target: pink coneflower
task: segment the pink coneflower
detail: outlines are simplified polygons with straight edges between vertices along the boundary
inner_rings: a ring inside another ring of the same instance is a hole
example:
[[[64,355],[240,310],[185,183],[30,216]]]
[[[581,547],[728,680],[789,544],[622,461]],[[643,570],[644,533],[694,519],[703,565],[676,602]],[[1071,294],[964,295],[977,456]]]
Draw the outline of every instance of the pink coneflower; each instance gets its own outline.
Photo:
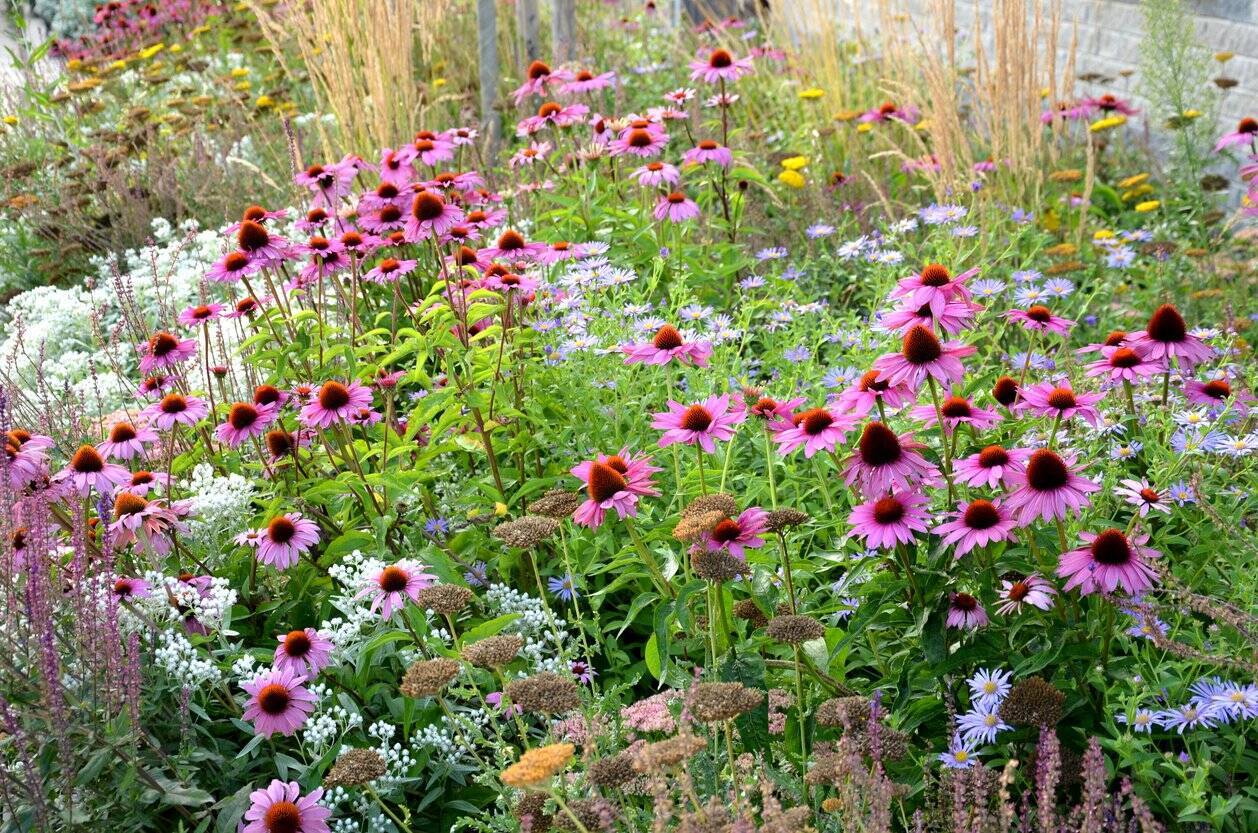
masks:
[[[642,122],[643,126],[639,127],[629,126],[607,145],[610,156],[617,156],[627,154],[647,158],[657,155],[667,146],[670,137],[661,127],[652,123]]]
[[[950,594],[949,610],[946,619],[946,625],[951,628],[966,630],[973,630],[986,626],[989,621],[985,610],[980,601],[973,595],[963,592],[955,592]]]
[[[560,128],[568,127],[581,122],[589,111],[588,105],[578,104],[561,105],[552,101],[543,103],[540,107],[536,115],[521,120],[517,125],[517,136],[530,136],[549,126]]]
[[[123,576],[117,576],[111,586],[111,592],[119,601],[140,598],[147,598],[151,596],[151,585],[143,579]]]
[[[411,146],[415,154],[415,160],[434,168],[439,162],[452,161],[454,157],[455,143],[448,138],[430,131],[425,130],[417,132]]]
[[[107,440],[97,446],[98,451],[107,458],[130,460],[145,453],[145,444],[155,442],[160,438],[156,433],[147,427],[137,426],[127,421],[120,421],[111,426]]]
[[[1169,515],[1171,511],[1167,495],[1154,488],[1147,480],[1124,479],[1114,491],[1125,498],[1126,502],[1137,507],[1137,514],[1141,517],[1147,516],[1151,510],[1161,512]]]
[[[1234,389],[1232,382],[1225,375],[1203,382],[1192,379],[1185,384],[1185,398],[1192,403],[1206,406],[1213,411],[1221,410],[1230,404],[1234,411],[1243,416],[1248,413],[1249,406],[1256,401],[1253,396],[1242,390]]]
[[[363,275],[363,280],[383,285],[397,282],[405,275],[416,269],[417,261],[413,259],[405,259],[401,260],[389,257],[381,260],[370,270]]]
[[[519,231],[509,229],[500,234],[494,245],[481,250],[479,256],[490,259],[504,259],[531,261],[546,249],[546,244],[537,241],[529,242]]]
[[[687,406],[670,399],[667,403],[668,411],[653,414],[652,427],[665,431],[658,442],[661,448],[677,443],[692,445],[697,444],[708,453],[715,453],[715,440],[727,441],[733,436],[736,425],[744,421],[746,414],[742,409],[731,409],[729,395],[710,396],[702,403]]]
[[[261,270],[265,265],[264,261],[251,259],[247,253],[238,250],[228,252],[212,264],[206,276],[208,280],[221,283],[234,283]]]
[[[615,72],[609,71],[601,73],[597,75],[588,70],[580,70],[573,74],[572,79],[562,84],[559,90],[566,94],[581,94],[608,88],[615,82],[616,76]]]
[[[1160,557],[1161,553],[1146,546],[1148,535],[1129,537],[1119,530],[1111,528],[1096,534],[1085,532],[1080,535],[1086,546],[1064,553],[1060,558],[1057,576],[1069,579],[1062,589],[1069,590],[1078,587],[1083,596],[1096,592],[1112,593],[1121,586],[1129,595],[1140,595],[1156,583],[1156,572],[1146,563],[1146,559]]]
[[[1035,304],[1025,310],[1017,309],[1008,310],[1003,316],[1010,320],[1019,323],[1026,329],[1033,332],[1049,332],[1062,336],[1066,336],[1075,322],[1053,314],[1049,308],[1043,305]]]
[[[291,671],[296,674],[304,674],[311,678],[329,664],[334,644],[311,627],[292,631],[278,637],[279,644],[274,652],[274,667]]]
[[[1037,518],[1045,520],[1064,519],[1070,510],[1077,512],[1091,504],[1087,495],[1100,489],[1099,485],[1078,475],[1074,469],[1075,456],[1063,458],[1049,449],[1039,449],[1031,454],[1025,466],[1014,471],[1009,481],[1014,490],[1006,499],[1005,507],[1016,516],[1021,525],[1028,525]]]
[[[548,85],[570,82],[574,77],[571,71],[563,69],[553,71],[547,64],[539,60],[533,60],[526,70],[524,83],[512,93],[514,102],[517,106],[526,98],[531,95],[540,95]]]
[[[632,454],[627,448],[622,448],[618,453],[609,455],[605,454],[598,454],[594,461],[584,461],[573,468],[570,473],[588,483],[590,476],[590,467],[596,463],[608,466],[621,475],[626,481],[625,487],[629,492],[641,496],[655,496],[660,493],[655,487],[652,475],[663,470],[652,465],[652,460],[649,456]]]
[[[999,445],[989,445],[976,454],[954,461],[954,477],[959,484],[977,487],[995,488],[999,485],[1010,485],[1017,470],[1025,464],[1031,454],[1030,450],[1020,448],[1006,449]]]
[[[1194,366],[1209,359],[1214,355],[1214,351],[1200,339],[1188,333],[1184,319],[1172,304],[1164,304],[1155,311],[1150,318],[1145,330],[1128,334],[1128,346],[1148,360],[1161,361],[1168,365],[1171,358],[1175,358],[1183,369],[1191,371]]]
[[[1004,615],[1021,612],[1024,605],[1029,605],[1041,610],[1050,610],[1054,605],[1054,597],[1058,591],[1053,585],[1035,572],[1019,580],[1002,580],[1000,594],[1000,603],[996,609],[997,614]]]
[[[119,549],[138,541],[159,556],[164,556],[170,551],[172,543],[168,533],[172,530],[185,533],[187,527],[178,519],[187,512],[173,507],[167,508],[161,500],[150,500],[132,493],[123,491],[118,493],[114,500],[113,511],[115,520],[109,525],[112,547]]]
[[[1089,117],[1094,108],[1086,102],[1076,102],[1058,101],[1049,109],[1041,113],[1040,119],[1042,124],[1048,125],[1056,121],[1077,121]]]
[[[347,154],[341,161],[327,165],[314,164],[293,176],[294,183],[308,189],[314,194],[313,205],[334,208],[340,198],[349,194],[354,180],[363,164],[361,159]]]
[[[404,559],[395,563],[382,567],[371,576],[364,587],[354,598],[372,595],[371,612],[380,609],[383,619],[389,620],[395,612],[403,607],[408,599],[413,602],[417,601],[419,592],[434,583],[436,579],[432,574],[426,572],[422,564],[408,559]]]
[[[680,181],[680,172],[674,165],[663,162],[655,161],[642,166],[631,172],[630,177],[636,180],[640,185],[648,187],[672,186]]]
[[[762,396],[755,401],[749,408],[749,413],[765,420],[769,429],[773,431],[792,428],[794,424],[793,420],[795,409],[806,401],[804,397],[799,397],[783,401],[778,401],[770,397]]]
[[[641,363],[652,365],[664,365],[674,360],[683,365],[692,365],[705,368],[712,353],[712,344],[707,341],[687,341],[679,330],[671,325],[665,324],[658,329],[650,342],[624,344],[619,348],[627,355],[623,363],[627,365]]]
[[[242,684],[242,688],[250,695],[243,714],[244,719],[253,723],[255,733],[263,737],[269,737],[277,732],[285,736],[291,736],[303,725],[315,707],[316,701],[314,695],[302,685],[308,679],[287,669],[273,668],[265,671],[253,680]]]
[[[1128,102],[1111,94],[1107,93],[1098,97],[1085,99],[1081,102],[1087,106],[1108,114],[1117,113],[1129,116],[1138,114],[1139,111]]]
[[[284,238],[270,233],[259,221],[244,219],[236,233],[238,247],[250,260],[258,263],[262,266],[270,266],[278,264],[291,254],[291,247]]]
[[[196,354],[197,342],[193,339],[181,339],[164,330],[155,333],[143,347],[143,352],[139,364],[140,373],[147,374],[158,368],[172,368]]]
[[[893,385],[888,381],[880,379],[880,370],[871,370],[866,372],[855,382],[838,395],[836,405],[839,409],[859,417],[867,416],[880,402],[884,408],[896,410],[916,400],[912,389],[906,384]]]
[[[709,53],[706,60],[695,60],[689,63],[691,74],[691,80],[700,80],[709,84],[717,84],[721,82],[733,82],[744,76],[755,72],[751,58],[735,59],[730,52],[722,48],[716,48]]]
[[[240,833],[330,833],[326,821],[333,811],[318,803],[323,794],[323,788],[316,788],[304,797],[300,797],[300,785],[295,781],[286,783],[274,778],[268,788],[250,793],[251,806],[245,811]]]
[[[912,125],[920,119],[920,113],[917,108],[911,105],[899,106],[892,102],[888,101],[877,107],[866,111],[858,117],[858,121],[865,123],[878,123],[896,120]]]
[[[1258,121],[1253,118],[1247,117],[1240,120],[1235,130],[1220,137],[1216,143],[1215,150],[1219,151],[1227,147],[1248,145],[1251,150],[1255,147],[1255,143],[1258,139]]]
[[[1116,347],[1127,346],[1126,343],[1128,332],[1121,330],[1113,330],[1106,337],[1103,342],[1090,344],[1076,350],[1077,353],[1081,355],[1091,352],[1101,352],[1106,347]]]
[[[704,538],[708,550],[713,551],[727,549],[730,555],[740,560],[745,560],[745,548],[761,548],[764,544],[764,539],[760,535],[766,531],[767,514],[763,509],[752,507],[745,510],[736,518],[727,518],[719,522]]]
[[[653,216],[658,220],[667,220],[673,222],[685,222],[696,218],[701,214],[697,203],[687,197],[685,193],[678,191],[674,191],[659,198],[654,209]]]
[[[556,241],[549,244],[545,244],[544,248],[536,254],[535,260],[539,265],[546,266],[583,257],[585,251],[583,246],[565,241]]]
[[[300,419],[303,424],[312,428],[330,428],[334,423],[347,421],[358,411],[371,406],[372,396],[370,389],[354,380],[346,384],[336,381],[325,381],[302,407],[300,413]]]
[[[216,427],[215,436],[230,447],[235,448],[250,439],[261,435],[275,419],[277,415],[273,407],[255,405],[238,401],[231,406],[225,422]]]
[[[1162,372],[1165,368],[1162,363],[1148,360],[1131,348],[1124,346],[1100,346],[1102,357],[1088,364],[1085,375],[1089,377],[1106,377],[1112,384],[1123,381],[1134,383]]]
[[[250,317],[262,307],[257,299],[251,296],[246,296],[234,304],[232,311],[224,314],[224,318],[231,319],[238,319],[244,317]]]
[[[905,307],[916,308],[928,305],[934,317],[939,317],[946,303],[955,302],[969,303],[973,300],[967,284],[968,280],[978,274],[978,267],[972,268],[955,276],[943,265],[933,262],[923,267],[919,273],[899,280],[896,287],[890,294],[890,298],[902,300]]]
[[[508,164],[512,169],[531,166],[535,163],[544,160],[553,148],[550,142],[543,141],[517,150],[510,158]]]
[[[198,397],[187,396],[177,393],[169,393],[158,401],[149,405],[141,411],[141,416],[148,420],[149,424],[162,431],[167,431],[179,424],[194,426],[208,415],[208,405]]]
[[[494,274],[488,277],[485,282],[485,288],[517,296],[521,295],[528,296],[536,290],[538,285],[536,281],[523,275],[509,272],[502,274]]]
[[[1020,397],[1013,409],[1017,411],[1029,411],[1037,415],[1065,421],[1077,416],[1095,427],[1103,418],[1095,405],[1106,396],[1104,392],[1088,393],[1074,391],[1068,380],[1063,380],[1059,383],[1043,382],[1023,389],[1020,393]]]
[[[878,319],[877,326],[887,331],[903,334],[915,326],[920,326],[930,329],[937,329],[945,334],[954,335],[966,329],[972,324],[976,312],[982,308],[978,304],[960,301],[949,301],[936,311],[930,304],[924,304],[918,307],[903,306],[883,315]]]
[[[926,532],[929,518],[923,508],[930,502],[924,495],[910,492],[898,492],[890,495],[870,500],[855,507],[847,519],[852,528],[849,536],[863,539],[867,547],[883,549],[893,548],[900,543],[908,544],[914,540],[916,532]]]
[[[938,422],[938,417],[941,412],[947,433],[957,430],[957,426],[964,424],[970,425],[975,432],[991,428],[1003,418],[994,411],[975,406],[968,398],[954,392],[941,403],[937,413],[933,404],[916,406],[909,413],[912,418],[923,422],[927,428],[933,428]]]
[[[620,518],[637,515],[638,493],[631,489],[627,473],[608,463],[595,460],[583,462],[571,470],[572,474],[585,481],[588,498],[574,511],[573,520],[579,525],[595,528],[602,525],[607,509],[614,509]]]
[[[1016,523],[1010,513],[1001,506],[998,500],[975,499],[968,503],[959,503],[952,520],[934,528],[933,533],[942,537],[943,545],[955,545],[954,556],[960,558],[976,547],[985,547],[994,542],[1011,540]]]
[[[218,318],[224,309],[223,304],[211,303],[192,306],[185,309],[178,315],[177,321],[187,327],[195,327]]]
[[[858,487],[866,497],[874,497],[890,490],[909,489],[917,485],[936,485],[941,482],[938,469],[918,452],[924,445],[914,441],[911,434],[899,436],[881,421],[870,421],[862,431],[856,452],[849,458],[844,470],[844,478],[847,485]]]
[[[445,234],[464,220],[464,211],[452,203],[446,201],[438,192],[424,189],[416,194],[404,226],[404,237],[406,242],[414,243]]]
[[[46,476],[48,459],[47,450],[52,444],[51,438],[43,435],[33,435],[21,429],[11,429],[3,434],[3,452],[7,461],[3,464],[7,469],[7,477],[10,487],[19,489]]]
[[[733,163],[733,155],[729,148],[723,146],[712,140],[702,140],[693,148],[685,152],[682,163],[690,165],[702,165],[712,161],[723,168],[729,168]]]
[[[270,521],[266,527],[258,529],[249,542],[257,548],[257,557],[260,562],[281,570],[286,569],[296,564],[301,556],[320,540],[318,526],[313,521],[306,519],[299,513],[288,513],[276,517]]]
[[[793,414],[788,424],[775,431],[773,438],[779,445],[779,453],[787,455],[802,447],[806,458],[810,458],[820,451],[833,452],[838,444],[844,441],[848,431],[855,426],[859,418],[852,414],[843,412],[829,406],[810,409]]]
[[[929,376],[948,386],[961,382],[965,370],[960,359],[974,353],[977,348],[957,342],[941,342],[931,331],[921,326],[915,326],[904,335],[901,352],[884,354],[875,360],[873,367],[880,372],[877,378],[893,385],[905,384],[915,393]]]
[[[129,474],[128,481],[116,485],[115,494],[125,492],[143,497],[156,490],[160,487],[164,492],[169,492],[172,478],[168,473],[152,472],[145,470],[139,470]]]
[[[394,185],[400,189],[408,185],[412,180],[414,173],[412,164],[416,156],[416,151],[412,146],[407,145],[395,150],[388,148],[382,149],[378,169],[381,179]]]

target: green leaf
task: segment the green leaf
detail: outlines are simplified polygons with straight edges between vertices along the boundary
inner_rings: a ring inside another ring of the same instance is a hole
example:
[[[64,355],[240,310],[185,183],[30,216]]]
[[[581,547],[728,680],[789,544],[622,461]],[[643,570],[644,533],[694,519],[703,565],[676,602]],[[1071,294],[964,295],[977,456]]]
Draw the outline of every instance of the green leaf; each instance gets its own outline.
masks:
[[[522,615],[518,613],[509,613],[484,622],[468,630],[463,636],[463,644],[469,644],[498,634]]]

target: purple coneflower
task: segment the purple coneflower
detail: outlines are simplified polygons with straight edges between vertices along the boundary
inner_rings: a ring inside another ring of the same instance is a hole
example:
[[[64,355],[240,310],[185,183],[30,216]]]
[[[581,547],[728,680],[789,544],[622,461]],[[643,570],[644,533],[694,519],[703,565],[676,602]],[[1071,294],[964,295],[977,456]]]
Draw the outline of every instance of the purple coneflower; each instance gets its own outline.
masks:
[[[430,190],[420,190],[414,197],[410,211],[406,218],[404,226],[404,239],[410,244],[448,233],[452,228],[463,221],[464,213],[462,209],[444,199],[440,194]]]
[[[111,587],[111,592],[119,601],[137,598],[146,598],[150,596],[151,585],[143,579],[133,577],[117,576]]]
[[[479,252],[480,256],[491,260],[503,258],[515,260],[533,260],[547,248],[546,244],[535,241],[529,243],[520,232],[509,229],[501,234],[493,246],[483,249]]]
[[[1252,151],[1258,138],[1258,119],[1247,117],[1240,120],[1235,130],[1220,137],[1216,143],[1215,150],[1219,151],[1227,147],[1248,145]]]
[[[256,530],[257,537],[254,544],[257,548],[257,558],[261,563],[270,565],[281,570],[286,569],[297,563],[301,555],[305,553],[320,540],[318,526],[313,521],[306,519],[299,513],[287,513],[274,518],[264,527]]]
[[[536,114],[520,121],[517,125],[517,136],[530,136],[549,126],[561,128],[570,126],[582,122],[589,111],[588,105],[580,104],[561,105],[556,102],[550,101],[542,104]]]
[[[674,165],[658,161],[654,161],[640,167],[631,172],[630,176],[643,186],[650,187],[671,186],[680,181],[680,172]]]
[[[222,313],[224,308],[222,304],[215,303],[190,306],[178,314],[177,321],[187,327],[195,327],[218,318]]]
[[[954,462],[954,475],[958,483],[970,486],[993,488],[999,485],[1007,486],[1012,482],[1015,471],[1024,465],[1031,454],[1030,450],[1018,448],[1006,449],[999,445],[989,445],[977,453]]]
[[[616,72],[609,71],[597,74],[585,69],[577,71],[572,75],[572,79],[563,83],[560,88],[561,92],[568,94],[581,94],[608,88],[616,81]]]
[[[687,406],[670,399],[667,403],[668,411],[654,413],[651,427],[665,431],[658,442],[661,448],[677,443],[692,445],[696,444],[708,453],[715,453],[715,440],[727,441],[733,436],[736,425],[745,420],[746,414],[744,410],[730,407],[730,397],[726,395],[708,397],[704,402]]]
[[[273,668],[265,671],[253,680],[242,684],[242,688],[250,695],[243,714],[244,719],[253,723],[255,733],[263,737],[269,737],[277,732],[285,736],[291,736],[303,725],[315,707],[315,696],[303,686],[306,678],[287,669]]]
[[[1065,458],[1048,449],[1039,449],[1031,454],[1025,466],[1014,471],[1008,484],[1015,488],[1005,501],[1006,508],[1013,512],[1021,525],[1026,525],[1038,518],[1045,520],[1061,520],[1071,511],[1077,512],[1091,504],[1087,494],[1100,490],[1099,485],[1078,475],[1074,469],[1075,456]]]
[[[405,605],[408,598],[413,602],[418,600],[419,591],[435,583],[435,577],[425,571],[423,565],[407,558],[393,564],[385,566],[375,572],[368,580],[367,585],[356,595],[356,599],[368,595],[372,595],[371,611],[381,610],[382,617],[387,620]]]
[[[370,408],[372,396],[370,389],[354,380],[346,384],[336,381],[325,381],[302,407],[300,413],[300,418],[303,424],[312,428],[329,428],[335,423],[351,420],[359,410]]]
[[[232,404],[225,421],[215,428],[215,437],[232,448],[236,448],[250,439],[262,435],[277,416],[275,406],[262,406],[241,402]]]
[[[659,198],[654,209],[653,216],[658,220],[667,220],[671,222],[684,222],[696,218],[701,214],[697,203],[687,197],[685,193],[680,191],[674,191]]]
[[[274,667],[312,677],[329,664],[334,644],[312,627],[291,631],[278,637],[279,644],[274,652]]]
[[[165,331],[158,331],[145,343],[139,365],[141,373],[148,374],[159,368],[172,368],[195,355],[198,343],[192,339],[181,339]]]
[[[397,282],[416,268],[417,261],[413,259],[399,259],[389,257],[381,259],[372,269],[362,275],[364,280],[383,285]]]
[[[954,276],[944,265],[933,263],[923,267],[919,273],[899,280],[896,287],[890,294],[891,298],[901,300],[905,307],[914,309],[929,305],[932,317],[940,317],[947,303],[960,302],[968,304],[972,298],[967,282],[971,278],[977,275],[979,270],[974,268]]]
[[[999,593],[1000,603],[996,609],[997,614],[1006,615],[1021,612],[1024,605],[1029,605],[1041,610],[1048,610],[1052,608],[1057,590],[1052,584],[1035,572],[1019,580],[1002,580]]]
[[[924,423],[925,427],[931,428],[937,425],[940,412],[946,429],[950,435],[959,425],[968,424],[975,432],[991,428],[1003,418],[995,411],[977,407],[967,398],[954,392],[942,402],[938,413],[933,404],[917,406],[910,411],[911,417]]]
[[[607,145],[610,156],[633,155],[646,159],[657,155],[668,145],[669,137],[662,127],[654,123],[642,122],[643,126],[629,126]]]
[[[994,542],[1010,540],[1017,521],[1003,508],[998,500],[974,499],[968,504],[963,502],[958,504],[958,509],[952,520],[934,528],[932,533],[941,536],[943,545],[955,545],[954,556],[958,559],[976,547],[985,547]]]
[[[658,329],[650,342],[623,344],[620,349],[627,355],[623,363],[627,365],[641,363],[652,365],[664,365],[675,359],[679,364],[706,367],[712,352],[712,344],[707,341],[687,341],[677,328],[669,324],[665,324]]]
[[[1080,589],[1080,594],[1085,596],[1095,592],[1111,593],[1121,586],[1129,595],[1139,595],[1155,585],[1157,575],[1147,563],[1146,559],[1160,557],[1161,553],[1146,546],[1148,535],[1129,537],[1120,530],[1111,528],[1096,534],[1087,532],[1080,534],[1086,546],[1064,553],[1060,558],[1057,575],[1068,579],[1063,590]]]
[[[162,431],[167,431],[179,424],[193,426],[208,415],[208,406],[201,398],[171,392],[142,410],[141,415],[153,426]]]
[[[683,156],[683,164],[692,165],[702,165],[708,162],[713,162],[724,168],[729,168],[733,163],[733,157],[730,149],[721,145],[717,142],[712,140],[701,140],[695,147],[685,152]]]
[[[155,442],[159,439],[157,433],[144,426],[139,426],[127,421],[120,421],[111,426],[107,439],[97,446],[98,451],[107,458],[130,460],[143,454],[145,444]]]
[[[1025,310],[1017,309],[1008,310],[1004,315],[1007,319],[1020,323],[1025,329],[1034,332],[1049,332],[1063,336],[1067,335],[1075,322],[1053,314],[1049,308],[1036,303]]]
[[[862,431],[856,451],[848,460],[844,472],[845,482],[850,486],[857,486],[866,497],[873,497],[893,489],[908,489],[918,485],[937,485],[941,482],[938,469],[921,455],[918,450],[926,446],[913,440],[911,433],[899,436],[881,421],[870,421]]]
[[[691,80],[701,80],[706,83],[713,84],[736,81],[743,76],[755,72],[751,58],[735,59],[727,49],[717,48],[709,53],[706,60],[695,60],[690,62]]]
[[[906,384],[893,385],[889,382],[879,378],[881,371],[871,370],[862,374],[860,378],[838,395],[836,405],[839,409],[859,417],[864,417],[880,404],[885,408],[897,409],[915,401],[915,392]]]
[[[295,781],[286,783],[274,778],[267,788],[254,791],[249,796],[251,804],[244,814],[239,833],[330,833],[326,822],[333,810],[318,803],[323,794],[323,788],[316,788],[304,797],[300,796],[300,785]]]
[[[1144,331],[1131,333],[1128,337],[1128,345],[1148,360],[1164,362],[1168,367],[1171,358],[1176,358],[1181,368],[1191,371],[1196,364],[1206,361],[1213,356],[1214,351],[1200,339],[1188,333],[1185,321],[1173,304],[1164,304],[1152,314]]]
[[[1192,403],[1206,406],[1214,413],[1230,405],[1238,415],[1244,416],[1248,413],[1249,407],[1256,400],[1248,392],[1234,389],[1232,381],[1222,375],[1206,381],[1190,380],[1185,384],[1185,398]]]
[[[107,496],[112,494],[116,485],[129,481],[131,474],[127,469],[117,464],[108,463],[93,445],[84,444],[78,448],[65,467],[50,479],[55,483],[66,483],[81,496],[86,497],[94,487],[100,495]]]
[[[986,626],[989,621],[985,610],[980,601],[973,595],[963,592],[955,592],[950,594],[949,610],[946,619],[947,627],[965,630],[974,630]]]
[[[727,518],[719,522],[705,537],[706,546],[711,552],[726,548],[730,555],[741,560],[745,560],[745,548],[757,549],[763,546],[764,540],[760,535],[766,531],[767,514],[763,509],[752,507],[745,510],[736,518]]]
[[[1163,363],[1148,360],[1129,347],[1123,346],[1100,346],[1101,358],[1089,363],[1085,374],[1089,377],[1107,377],[1112,384],[1122,381],[1136,383],[1164,371]]]
[[[1120,483],[1120,487],[1115,488],[1115,493],[1124,497],[1127,503],[1137,507],[1137,514],[1141,517],[1147,516],[1150,511],[1158,511],[1169,515],[1171,511],[1167,494],[1157,490],[1146,480],[1123,479]]]
[[[957,342],[942,343],[931,331],[921,326],[914,326],[903,336],[901,352],[885,354],[876,359],[872,367],[880,372],[877,378],[893,385],[906,384],[914,393],[929,376],[943,384],[951,385],[960,381],[965,373],[960,358],[973,354],[977,348]]]
[[[1092,393],[1075,392],[1068,381],[1064,380],[1058,384],[1048,382],[1036,384],[1022,390],[1014,409],[1019,411],[1028,410],[1037,415],[1065,421],[1077,416],[1095,427],[1103,419],[1096,405],[1106,395],[1102,392]]]
[[[840,412],[837,408],[826,406],[806,410],[790,415],[790,424],[784,424],[774,431],[773,440],[779,444],[779,453],[786,455],[803,446],[805,458],[811,458],[819,451],[833,452],[839,443],[843,442],[849,430],[854,427],[859,418],[852,414]]]
[[[866,545],[871,548],[890,549],[901,543],[908,544],[914,540],[916,532],[926,532],[929,518],[923,507],[929,504],[929,499],[923,495],[910,492],[899,492],[860,504],[853,509],[847,519],[852,528],[848,536],[862,538]]]

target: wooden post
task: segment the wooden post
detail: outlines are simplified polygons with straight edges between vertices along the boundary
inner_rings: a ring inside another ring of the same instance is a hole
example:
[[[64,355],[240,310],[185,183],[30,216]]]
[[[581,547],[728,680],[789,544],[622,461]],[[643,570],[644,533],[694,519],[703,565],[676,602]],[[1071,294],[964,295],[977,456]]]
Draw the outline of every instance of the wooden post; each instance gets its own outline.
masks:
[[[539,21],[538,0],[516,0],[517,27],[521,46],[523,53],[520,65],[521,70],[531,62],[540,58]]]
[[[576,46],[576,23],[575,0],[554,0],[552,14],[552,33],[553,61],[556,65],[571,61],[575,58]]]
[[[501,127],[499,114],[497,110],[499,77],[499,61],[497,49],[497,0],[477,0],[480,103],[482,129],[488,138],[491,154],[496,152],[501,138]]]

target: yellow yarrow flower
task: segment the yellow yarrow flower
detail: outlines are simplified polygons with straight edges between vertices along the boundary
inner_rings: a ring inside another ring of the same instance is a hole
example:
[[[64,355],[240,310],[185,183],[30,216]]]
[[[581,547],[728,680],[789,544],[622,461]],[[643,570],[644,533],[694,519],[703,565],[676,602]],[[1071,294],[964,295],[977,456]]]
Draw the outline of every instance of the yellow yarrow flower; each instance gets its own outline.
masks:
[[[779,181],[788,186],[795,189],[801,189],[805,187],[806,181],[804,177],[796,171],[787,169],[780,172],[777,177]]]
[[[807,157],[801,156],[794,156],[783,159],[780,163],[783,168],[792,171],[798,171],[805,167],[808,163]]]
[[[1138,198],[1154,192],[1153,186],[1146,183],[1131,189],[1125,190],[1120,197],[1124,201],[1129,202]]]
[[[1112,239],[1115,237],[1115,233],[1111,230],[1105,229],[1100,229],[1094,232],[1093,239],[1097,241]]]
[[[165,49],[165,43],[158,43],[144,49],[139,52],[139,58],[144,59],[148,59],[153,57]]]
[[[233,85],[233,89],[238,92],[246,92],[250,90],[252,86],[250,81],[244,80]]]
[[[1101,119],[1092,123],[1089,128],[1090,132],[1097,133],[1113,129],[1121,126],[1126,123],[1127,119],[1125,115],[1120,114]]]
[[[1137,204],[1135,207],[1135,211],[1142,213],[1147,213],[1156,210],[1160,205],[1160,201],[1156,200],[1149,200]]]
[[[803,100],[816,100],[822,98],[826,92],[819,88],[814,87],[799,91],[798,97]]]
[[[557,743],[525,751],[518,761],[502,771],[501,780],[509,786],[521,789],[539,785],[553,777],[565,768],[574,756],[575,748],[572,743]]]
[[[264,95],[259,96],[255,102],[255,107],[262,109],[273,107],[275,104],[274,100],[269,96],[264,94]]]
[[[233,78],[241,78],[246,77],[249,73],[249,69],[245,67],[232,68],[229,75]]]
[[[834,114],[833,118],[835,121],[846,122],[854,120],[860,116],[862,112],[855,110],[845,110]]]
[[[433,82],[433,87],[441,87],[447,85],[447,80],[444,78],[436,78]]]

